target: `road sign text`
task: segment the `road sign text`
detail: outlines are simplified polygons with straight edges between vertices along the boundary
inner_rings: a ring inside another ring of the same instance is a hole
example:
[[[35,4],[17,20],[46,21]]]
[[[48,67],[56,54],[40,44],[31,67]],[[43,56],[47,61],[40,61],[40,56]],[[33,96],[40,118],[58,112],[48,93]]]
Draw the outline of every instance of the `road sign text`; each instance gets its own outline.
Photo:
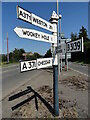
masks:
[[[52,37],[54,36],[43,32],[40,32],[36,30],[23,28],[16,27],[14,30],[19,37],[23,38],[27,38],[28,39],[41,41],[46,42],[53,43],[57,43],[57,40]]]
[[[30,12],[29,12],[18,6],[17,7],[17,18],[30,23],[37,26],[50,31],[53,32],[54,32],[54,28],[52,24],[41,18]]]
[[[67,52],[77,52],[82,51],[83,53],[83,48],[82,50],[83,46],[83,42],[80,38],[79,40],[67,42],[66,46],[67,44]]]

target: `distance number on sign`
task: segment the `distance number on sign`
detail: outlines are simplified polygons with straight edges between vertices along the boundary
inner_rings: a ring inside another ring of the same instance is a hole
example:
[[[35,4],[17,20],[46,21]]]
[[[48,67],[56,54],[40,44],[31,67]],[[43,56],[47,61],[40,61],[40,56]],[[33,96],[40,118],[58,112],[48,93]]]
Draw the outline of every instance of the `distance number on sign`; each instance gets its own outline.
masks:
[[[81,47],[81,42],[79,41],[74,41],[76,42],[68,43],[67,46],[67,52],[72,51],[70,52],[75,51],[80,51]]]

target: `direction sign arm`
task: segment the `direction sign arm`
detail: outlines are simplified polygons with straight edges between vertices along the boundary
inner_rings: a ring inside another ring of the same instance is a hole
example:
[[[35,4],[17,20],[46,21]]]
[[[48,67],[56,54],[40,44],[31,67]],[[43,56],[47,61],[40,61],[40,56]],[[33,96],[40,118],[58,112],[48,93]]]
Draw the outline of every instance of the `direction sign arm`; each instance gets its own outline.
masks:
[[[49,22],[34,14],[26,10],[21,7],[17,6],[17,18],[24,21],[37,26],[50,31],[53,32],[54,32],[54,29],[53,25]]]

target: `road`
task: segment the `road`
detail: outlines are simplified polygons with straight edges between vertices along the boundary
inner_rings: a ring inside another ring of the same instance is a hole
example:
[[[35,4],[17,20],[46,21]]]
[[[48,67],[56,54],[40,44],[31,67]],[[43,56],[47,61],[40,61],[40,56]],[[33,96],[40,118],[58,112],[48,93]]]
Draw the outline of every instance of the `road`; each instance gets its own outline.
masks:
[[[36,76],[42,71],[38,70],[35,70],[22,73],[20,73],[20,71],[19,64],[15,65],[14,65],[7,67],[3,67],[2,70],[2,98],[6,97],[6,96],[12,92],[13,92],[13,90],[17,89],[17,88],[31,79]]]
[[[90,66],[84,65],[83,65],[76,63],[69,62],[69,67],[73,70],[78,72],[82,74],[83,73],[85,75],[90,76],[89,72],[90,70]]]
[[[49,85],[52,89],[53,85],[53,74],[51,70],[49,71],[48,69],[47,71],[40,69],[41,70],[36,70],[20,73],[19,70],[19,64],[17,65],[13,65],[9,67],[4,67],[2,71],[2,94],[4,99],[2,101],[2,113],[3,117],[8,118],[12,115],[12,112],[11,107],[20,102],[21,100],[22,102],[22,98],[15,100],[17,101],[11,101],[13,102],[8,101],[9,96],[11,95],[10,93],[14,94],[13,90],[14,91],[17,93],[22,90],[27,88],[28,85],[35,89],[42,87],[40,86]],[[67,71],[69,72],[63,71],[62,72],[62,76],[59,76],[59,93],[62,93],[59,96],[66,99],[66,100],[75,101],[76,98],[79,106],[78,108],[81,112],[84,109],[86,113],[85,114],[86,116],[88,105],[87,106],[88,97],[88,91],[83,91],[83,94],[79,89],[78,91],[73,88],[67,85],[61,84],[60,80],[60,78],[62,82],[62,80],[67,78],[67,76],[76,76],[80,75],[79,73],[72,71]],[[70,63],[70,65],[69,65],[72,69],[77,70],[80,72],[84,72],[84,74],[87,74],[86,71],[87,66],[83,67],[74,63]],[[26,96],[23,96],[23,99],[26,99]],[[27,84],[24,84],[25,83]]]
[[[28,81],[34,77],[40,74],[41,70],[42,69],[38,70],[34,70],[26,72],[20,73],[19,69],[20,71],[19,64],[16,65],[14,65],[7,67],[3,67],[2,72],[2,96],[3,98],[9,94],[14,90],[20,86],[21,85]],[[74,70],[84,74],[87,75],[88,75],[89,71],[88,73],[88,68],[87,66],[83,66],[79,64],[73,63],[70,62],[69,65],[70,68]],[[90,70],[90,67],[89,68]]]

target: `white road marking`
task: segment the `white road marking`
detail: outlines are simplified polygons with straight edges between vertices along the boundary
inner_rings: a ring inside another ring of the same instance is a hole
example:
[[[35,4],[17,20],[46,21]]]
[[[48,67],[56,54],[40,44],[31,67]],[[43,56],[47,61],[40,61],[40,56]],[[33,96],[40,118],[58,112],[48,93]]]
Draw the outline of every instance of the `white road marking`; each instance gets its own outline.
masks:
[[[86,74],[74,69],[70,67],[70,69],[74,71],[84,75],[88,77],[90,76]]]

